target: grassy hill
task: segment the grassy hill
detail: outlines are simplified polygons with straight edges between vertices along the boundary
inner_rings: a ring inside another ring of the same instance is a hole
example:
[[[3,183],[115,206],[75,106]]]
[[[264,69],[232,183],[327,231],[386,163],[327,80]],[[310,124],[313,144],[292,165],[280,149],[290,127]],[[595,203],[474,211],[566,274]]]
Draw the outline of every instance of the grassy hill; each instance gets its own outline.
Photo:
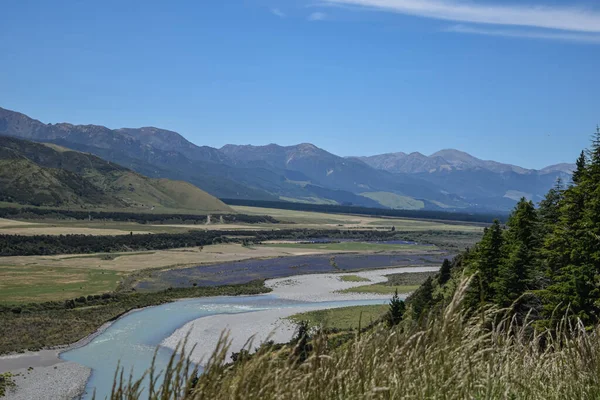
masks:
[[[9,137],[0,136],[0,201],[39,206],[117,209],[121,208],[150,209],[181,209],[206,212],[233,212],[233,210],[216,198],[189,183],[164,179],[151,179],[121,166],[104,160],[94,155],[71,150],[61,146],[31,142]]]

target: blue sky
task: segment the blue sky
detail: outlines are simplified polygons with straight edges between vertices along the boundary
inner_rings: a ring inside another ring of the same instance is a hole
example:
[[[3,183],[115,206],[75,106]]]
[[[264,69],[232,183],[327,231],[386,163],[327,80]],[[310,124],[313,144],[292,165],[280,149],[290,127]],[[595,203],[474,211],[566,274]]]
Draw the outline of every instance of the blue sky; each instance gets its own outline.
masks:
[[[3,0],[0,28],[0,107],[17,110],[42,121],[103,124],[111,128],[153,126],[175,130],[197,144],[219,147],[225,144],[313,143],[339,155],[368,155],[395,151],[431,153],[443,148],[457,148],[482,158],[534,167],[574,160],[600,121],[600,6],[596,1],[571,2],[544,0],[314,0],[96,1],[55,1]]]

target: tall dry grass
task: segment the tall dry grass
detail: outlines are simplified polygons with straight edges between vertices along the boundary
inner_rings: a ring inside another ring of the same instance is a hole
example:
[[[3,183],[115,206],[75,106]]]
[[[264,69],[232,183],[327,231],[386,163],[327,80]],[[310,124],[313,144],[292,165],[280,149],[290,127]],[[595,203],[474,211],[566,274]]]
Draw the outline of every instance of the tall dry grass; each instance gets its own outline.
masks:
[[[526,324],[519,326],[510,318],[502,318],[503,310],[489,309],[475,316],[466,317],[461,306],[469,281],[465,280],[459,286],[451,303],[422,325],[405,323],[392,330],[380,327],[369,333],[359,336],[342,348],[328,350],[325,338],[318,335],[313,339],[314,350],[307,361],[298,366],[282,355],[290,353],[290,349],[283,349],[279,355],[269,352],[260,352],[246,362],[225,367],[225,360],[229,350],[226,335],[212,356],[204,373],[197,382],[190,382],[187,362],[173,363],[167,370],[166,387],[153,382],[150,399],[224,399],[430,399],[600,399],[600,329],[588,332],[581,326],[564,326],[554,335],[537,333]],[[112,400],[139,400],[139,383],[120,380],[113,390]]]

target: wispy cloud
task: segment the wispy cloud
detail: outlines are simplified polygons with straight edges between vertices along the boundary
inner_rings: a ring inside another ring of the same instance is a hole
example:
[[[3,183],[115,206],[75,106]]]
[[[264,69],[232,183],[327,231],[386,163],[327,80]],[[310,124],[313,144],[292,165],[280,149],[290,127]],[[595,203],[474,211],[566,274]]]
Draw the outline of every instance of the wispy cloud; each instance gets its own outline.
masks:
[[[277,8],[273,8],[269,10],[274,15],[281,18],[285,18],[286,16],[286,14],[279,9]]]
[[[320,21],[325,20],[327,16],[325,13],[321,12],[313,12],[308,16],[308,20],[311,21]]]
[[[497,0],[496,4],[485,2],[486,4],[456,0],[321,0],[322,4],[356,6],[385,11],[436,19],[470,23],[521,26],[533,28],[542,28],[576,32],[600,33],[600,13],[598,9],[568,6],[550,6],[528,5],[523,3],[510,5],[502,4],[502,0]]]
[[[524,30],[508,29],[492,29],[480,28],[472,26],[458,25],[454,25],[444,30],[450,32],[491,36],[496,36],[518,38],[524,38],[552,40],[587,43],[596,44],[600,44],[600,35],[573,32],[557,31],[552,32],[546,31],[543,32],[539,31]]]

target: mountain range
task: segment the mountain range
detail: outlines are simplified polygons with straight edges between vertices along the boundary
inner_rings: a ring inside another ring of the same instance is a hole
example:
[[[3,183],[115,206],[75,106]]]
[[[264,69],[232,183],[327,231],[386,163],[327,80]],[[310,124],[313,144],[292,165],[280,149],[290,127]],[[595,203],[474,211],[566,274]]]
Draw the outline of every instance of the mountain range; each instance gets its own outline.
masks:
[[[268,145],[264,146],[238,145],[226,145],[219,149],[195,145],[176,132],[152,127],[112,129],[98,125],[46,124],[20,113],[0,108],[0,135],[12,136],[39,142],[51,143],[82,152],[91,153],[152,178],[166,178],[187,181],[220,198],[275,200],[329,204],[351,204],[360,206],[414,209],[481,210],[507,210],[513,207],[517,199],[524,196],[538,202],[559,177],[567,181],[573,168],[572,164],[561,164],[538,170],[532,170],[498,162],[481,160],[459,150],[444,150],[428,156],[417,153],[394,153],[368,157],[340,157],[308,143],[291,146]]]

